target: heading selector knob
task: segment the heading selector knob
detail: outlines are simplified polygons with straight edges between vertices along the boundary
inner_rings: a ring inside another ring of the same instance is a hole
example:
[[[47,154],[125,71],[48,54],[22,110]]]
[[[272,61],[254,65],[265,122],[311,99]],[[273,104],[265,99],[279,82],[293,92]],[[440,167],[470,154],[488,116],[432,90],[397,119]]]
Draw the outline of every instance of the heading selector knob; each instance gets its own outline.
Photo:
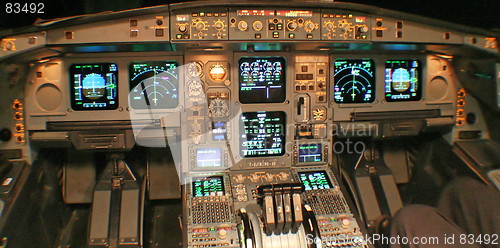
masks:
[[[329,31],[334,31],[334,25],[333,23],[329,21],[329,23],[328,21],[325,25],[325,28]]]
[[[253,25],[252,26],[255,31],[261,31],[263,27],[263,23],[262,22],[257,20],[258,21],[253,22]]]
[[[238,24],[238,29],[241,31],[246,31],[248,28],[248,23],[245,21],[240,21]]]
[[[287,26],[288,30],[293,31],[297,28],[298,24],[294,21],[291,21],[287,23]]]
[[[305,22],[304,25],[304,30],[307,32],[312,32],[315,28],[315,24],[311,21],[309,20]]]
[[[214,25],[215,29],[220,30],[222,30],[224,27],[224,23],[221,21],[219,20],[215,22]]]

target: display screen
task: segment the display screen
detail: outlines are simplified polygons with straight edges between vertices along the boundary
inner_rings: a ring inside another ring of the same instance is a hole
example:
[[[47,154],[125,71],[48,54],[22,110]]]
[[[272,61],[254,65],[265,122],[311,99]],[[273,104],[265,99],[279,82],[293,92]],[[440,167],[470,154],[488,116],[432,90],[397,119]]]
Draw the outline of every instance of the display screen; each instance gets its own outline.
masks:
[[[224,186],[223,177],[221,176],[215,176],[217,177],[213,177],[194,179],[192,184],[193,192],[193,196],[196,197],[211,196],[215,196],[224,195]]]
[[[130,64],[129,69],[130,90],[129,97],[130,106],[134,109],[169,109],[176,108],[179,103],[179,95],[178,91],[179,79],[178,66],[177,62],[167,61],[155,61],[153,62],[135,62]]]
[[[218,122],[213,122],[212,125],[212,136],[213,140],[218,141],[223,141],[227,139],[227,123],[222,121]]]
[[[281,103],[285,101],[286,93],[286,75],[285,70],[286,64],[285,59],[281,57],[273,58],[264,58],[254,57],[252,58],[241,58],[239,61],[239,101],[242,103]]]
[[[246,157],[278,156],[285,154],[286,120],[286,113],[279,111],[275,111],[273,112],[244,112],[241,117],[244,127],[244,133],[242,133],[240,137],[241,151],[241,156]]]
[[[336,103],[372,103],[375,99],[375,64],[373,60],[369,59],[339,59],[334,61],[334,99]]]
[[[301,181],[304,186],[305,190],[313,190],[324,189],[328,189],[332,188],[332,185],[330,181],[326,172],[324,171],[315,171],[311,172],[299,172],[299,177]]]
[[[301,163],[307,163],[322,162],[322,144],[310,143],[312,144],[299,144],[298,147],[298,155],[299,153],[298,162]]]
[[[201,149],[197,149],[196,152],[196,161],[197,167],[203,168],[204,167],[218,167],[222,166],[222,153],[220,148],[203,148]]]
[[[118,108],[118,68],[116,64],[112,63],[101,63],[99,64],[75,64],[70,66],[71,98],[71,106],[73,110],[113,110]]]
[[[421,66],[419,60],[387,60],[385,68],[385,99],[390,102],[401,101],[417,101],[421,99]]]

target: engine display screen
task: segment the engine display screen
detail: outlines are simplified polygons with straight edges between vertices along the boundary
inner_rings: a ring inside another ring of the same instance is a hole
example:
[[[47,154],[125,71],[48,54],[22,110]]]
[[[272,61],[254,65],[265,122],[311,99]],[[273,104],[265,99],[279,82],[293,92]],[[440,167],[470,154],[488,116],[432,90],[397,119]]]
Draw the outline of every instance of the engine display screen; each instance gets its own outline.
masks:
[[[284,155],[285,151],[286,113],[279,111],[275,111],[271,112],[244,112],[241,117],[244,128],[244,133],[241,134],[240,139],[241,148],[240,149],[242,157],[252,157],[275,156],[279,156]]]
[[[334,61],[334,99],[336,103],[372,103],[375,99],[375,64],[373,60],[369,59],[339,59]]]
[[[192,184],[193,192],[193,196],[195,197],[212,196],[217,196],[224,195],[224,186],[223,177],[221,176],[214,176],[216,177],[212,177],[204,178],[194,179]]]
[[[118,108],[118,68],[116,64],[112,63],[102,63],[98,64],[74,64],[69,68],[71,85],[70,89],[72,97],[71,98],[71,106],[73,110],[113,110]]]
[[[222,153],[220,148],[201,148],[196,150],[196,163],[197,167],[203,168],[206,167],[218,167],[222,166]]]
[[[178,92],[179,78],[177,66],[178,66],[177,62],[159,61],[155,61],[151,62],[135,62],[130,64],[129,69],[130,90],[129,97],[129,103],[133,109],[169,109],[176,108],[179,103],[179,94]]]
[[[312,143],[310,144],[299,144],[298,147],[298,162],[301,163],[309,163],[322,162],[322,144]]]
[[[331,183],[326,172],[324,171],[315,171],[311,172],[307,171],[309,172],[299,172],[299,177],[301,181],[304,186],[305,190],[313,190],[324,189],[328,189],[332,188],[332,184]]]
[[[286,63],[284,57],[268,58],[252,57],[254,58],[241,58],[239,61],[239,101],[246,104],[257,103],[281,103],[285,101],[286,95],[286,72],[285,74]]]
[[[419,60],[387,60],[385,68],[385,99],[390,102],[403,101],[417,101],[421,99],[421,66]]]

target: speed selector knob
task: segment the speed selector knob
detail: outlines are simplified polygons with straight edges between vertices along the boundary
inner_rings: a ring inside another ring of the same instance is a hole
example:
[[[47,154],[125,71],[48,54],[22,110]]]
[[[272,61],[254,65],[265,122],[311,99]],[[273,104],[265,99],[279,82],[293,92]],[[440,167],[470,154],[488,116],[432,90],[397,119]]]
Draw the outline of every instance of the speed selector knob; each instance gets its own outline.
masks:
[[[261,31],[263,27],[263,23],[260,21],[255,21],[252,26],[255,31]]]
[[[195,26],[195,28],[199,31],[200,31],[204,30],[206,25],[205,24],[204,22],[200,21],[201,22],[197,22]]]
[[[245,21],[240,21],[238,24],[238,29],[241,31],[246,31],[248,28],[248,23]]]
[[[304,25],[304,28],[306,32],[312,32],[315,28],[315,24],[311,21],[306,21]]]
[[[215,29],[220,30],[224,28],[224,24],[223,22],[219,20],[220,21],[216,21],[214,24]]]
[[[358,31],[361,33],[365,33],[369,31],[368,27],[366,26],[362,26],[358,28]]]
[[[298,25],[297,24],[295,21],[291,21],[287,23],[287,26],[288,30],[293,31],[297,28]]]

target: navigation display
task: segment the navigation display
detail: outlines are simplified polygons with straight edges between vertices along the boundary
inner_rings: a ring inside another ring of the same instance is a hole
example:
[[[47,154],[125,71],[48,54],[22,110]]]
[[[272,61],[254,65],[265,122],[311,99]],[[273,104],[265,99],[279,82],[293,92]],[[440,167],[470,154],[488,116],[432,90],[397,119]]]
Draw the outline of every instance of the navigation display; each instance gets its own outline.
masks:
[[[387,60],[385,68],[385,99],[390,102],[403,101],[417,101],[421,99],[421,68],[419,60]]]
[[[299,177],[301,181],[304,186],[305,190],[313,190],[324,189],[328,189],[332,188],[332,184],[331,183],[326,172],[324,171],[315,171],[311,172],[307,171],[309,172],[299,172]]]
[[[334,63],[334,99],[336,103],[372,103],[375,99],[375,64],[373,60],[369,59],[337,59]]]
[[[252,58],[241,58],[239,61],[239,101],[242,103],[281,103],[285,101],[286,95],[286,75],[285,71],[286,65],[285,59],[281,57],[273,58],[266,58],[254,57]]]
[[[298,150],[299,155],[298,160],[299,163],[309,163],[322,162],[322,144],[310,143],[312,144],[299,144],[298,147],[299,152]]]
[[[118,68],[116,64],[112,63],[101,63],[97,64],[72,64],[69,70],[70,74],[70,81],[71,85],[70,89],[72,97],[71,98],[71,106],[73,110],[113,110],[118,108]]]
[[[133,109],[169,109],[176,108],[179,103],[179,98],[178,87],[179,83],[178,66],[177,62],[167,61],[154,61],[152,62],[135,62],[130,64],[129,69],[130,90],[129,97],[129,103]]]
[[[204,148],[200,149],[196,149],[196,161],[197,167],[203,168],[204,167],[218,167],[222,166],[222,156],[221,149],[219,148]]]
[[[195,197],[212,196],[217,196],[224,195],[224,188],[223,177],[221,176],[216,176],[214,177],[202,178],[194,179],[192,184],[193,192],[193,196]]]
[[[241,148],[240,149],[242,157],[252,157],[275,156],[279,156],[284,155],[285,149],[286,113],[279,111],[272,112],[244,112],[241,117],[244,128],[244,133],[240,137]]]

